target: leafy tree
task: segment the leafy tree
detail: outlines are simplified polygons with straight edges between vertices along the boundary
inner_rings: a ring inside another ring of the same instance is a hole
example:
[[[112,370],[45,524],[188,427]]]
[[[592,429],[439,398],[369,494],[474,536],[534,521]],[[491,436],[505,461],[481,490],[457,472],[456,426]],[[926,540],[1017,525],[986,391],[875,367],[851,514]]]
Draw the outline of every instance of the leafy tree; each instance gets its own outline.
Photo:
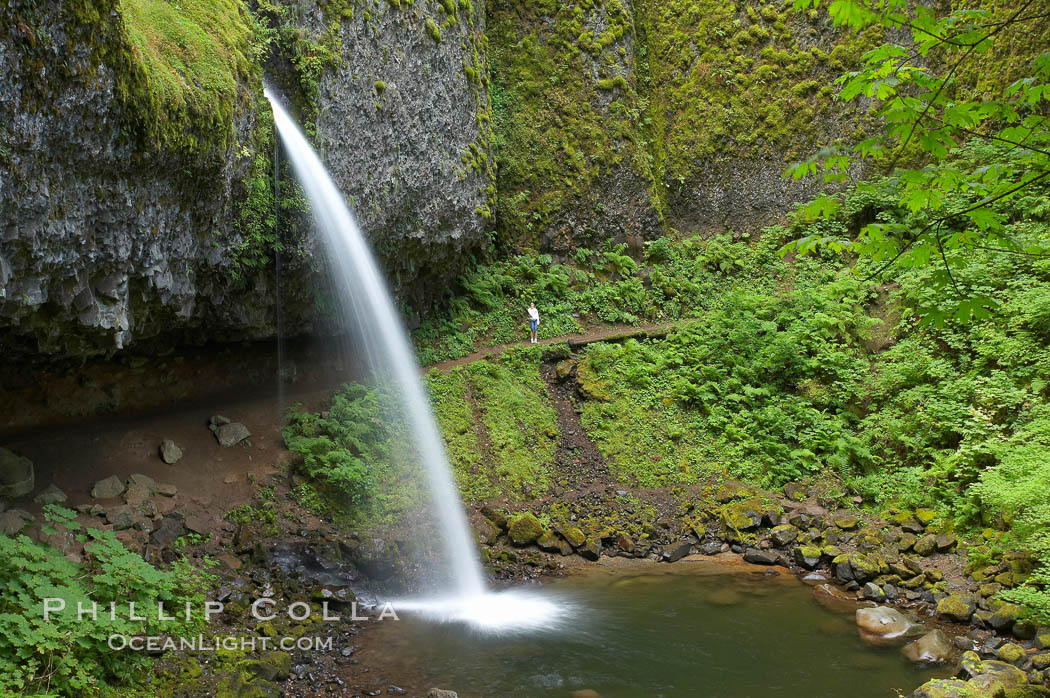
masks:
[[[1050,177],[1050,52],[1046,52],[1050,12],[1045,3],[1029,0],[1008,6],[959,7],[939,16],[933,8],[906,0],[834,0],[827,6],[834,23],[856,31],[875,25],[888,29],[887,36],[910,35],[910,42],[888,41],[865,54],[863,67],[837,79],[842,100],[874,99],[879,125],[849,150],[831,146],[787,169],[786,175],[797,179],[822,173],[825,183],[843,182],[861,161],[890,175],[901,207],[912,214],[903,220],[867,220],[850,236],[825,234],[819,227],[785,246],[783,252],[807,253],[820,248],[859,255],[872,278],[894,268],[938,267],[932,279],[937,288],[953,290],[955,302],[948,308],[927,308],[926,318],[939,324],[949,317],[961,320],[986,316],[997,306],[993,298],[959,279],[955,271],[965,257],[979,249],[994,249],[1021,256],[1045,255],[1045,245],[1022,244],[1008,235],[1002,207],[1034,184]],[[838,195],[822,195],[799,209],[800,218],[810,222],[835,218],[844,200]],[[1008,147],[1011,158],[990,155],[987,159],[957,158],[956,147],[966,141],[982,141]],[[793,0],[797,10],[818,8],[822,0]],[[858,184],[858,190],[886,186],[884,182]],[[1002,62],[1003,54],[1017,60]]]

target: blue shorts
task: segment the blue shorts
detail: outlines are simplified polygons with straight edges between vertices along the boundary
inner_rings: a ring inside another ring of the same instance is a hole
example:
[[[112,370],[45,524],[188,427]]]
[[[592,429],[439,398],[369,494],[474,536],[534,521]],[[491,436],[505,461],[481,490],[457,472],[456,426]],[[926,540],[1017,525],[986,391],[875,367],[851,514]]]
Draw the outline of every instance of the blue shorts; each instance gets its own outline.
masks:
[[[535,333],[538,329],[538,320],[530,320],[530,330]]]

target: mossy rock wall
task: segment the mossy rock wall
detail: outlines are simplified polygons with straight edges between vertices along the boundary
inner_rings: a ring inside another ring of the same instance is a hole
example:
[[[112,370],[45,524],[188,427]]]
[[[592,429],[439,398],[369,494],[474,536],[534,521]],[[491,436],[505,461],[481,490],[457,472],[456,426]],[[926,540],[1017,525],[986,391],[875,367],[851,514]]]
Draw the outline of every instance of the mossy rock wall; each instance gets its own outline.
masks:
[[[304,88],[310,103],[303,110],[323,159],[360,220],[398,293],[414,307],[426,307],[434,301],[434,291],[457,279],[471,257],[480,256],[487,245],[495,199],[495,170],[492,162],[485,5],[467,0],[373,0],[320,3],[308,2],[283,3],[286,15],[324,58],[324,70]]]
[[[7,357],[111,353],[133,342],[192,342],[272,336],[276,294],[272,275],[257,274],[238,265],[246,241],[239,217],[261,132],[269,123],[269,111],[261,108],[261,73],[254,53],[254,28],[246,8],[236,0],[187,0],[175,6],[162,0],[77,0],[72,2],[11,0],[0,9],[0,271],[0,335]],[[312,312],[304,290],[288,283],[284,299],[289,332],[304,328]],[[296,275],[296,264],[289,263],[289,277]]]
[[[908,33],[873,27],[859,33],[835,29],[824,9],[796,13],[789,2],[695,0],[491,0],[489,8],[493,108],[497,148],[500,234],[507,247],[567,251],[610,238],[636,244],[674,229],[683,232],[755,231],[786,216],[795,203],[809,199],[823,187],[817,178],[796,182],[782,177],[786,165],[832,143],[853,143],[869,128],[871,102],[836,102],[835,78],[859,66],[864,52],[886,41],[908,44]],[[1027,46],[1001,45],[970,69],[981,92],[1007,84],[1012,70],[1039,51],[1041,36]],[[1003,0],[985,0],[984,6],[1001,4]]]

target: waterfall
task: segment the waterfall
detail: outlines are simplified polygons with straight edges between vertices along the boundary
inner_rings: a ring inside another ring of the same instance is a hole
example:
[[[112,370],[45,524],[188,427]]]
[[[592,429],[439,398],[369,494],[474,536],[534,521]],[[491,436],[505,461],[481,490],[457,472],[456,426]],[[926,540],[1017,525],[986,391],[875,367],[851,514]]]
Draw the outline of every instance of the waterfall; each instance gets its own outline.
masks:
[[[493,592],[486,589],[468,523],[453,479],[444,448],[407,334],[366,240],[325,167],[282,105],[267,87],[265,93],[272,106],[275,124],[293,169],[304,190],[329,257],[334,286],[357,329],[361,347],[376,375],[394,384],[400,408],[425,471],[453,583],[452,593],[437,598],[398,600],[396,610],[414,611],[437,621],[463,623],[476,630],[501,633],[556,628],[569,618],[572,604],[524,590]]]
[[[473,540],[452,476],[441,437],[419,374],[419,367],[397,310],[367,242],[338,189],[313,149],[274,95],[267,88],[266,95],[272,106],[275,124],[295,173],[311,205],[312,213],[328,254],[335,290],[351,303],[354,311],[352,315],[373,368],[378,375],[394,383],[401,408],[426,474],[456,592],[461,596],[478,596],[484,592],[484,583]]]

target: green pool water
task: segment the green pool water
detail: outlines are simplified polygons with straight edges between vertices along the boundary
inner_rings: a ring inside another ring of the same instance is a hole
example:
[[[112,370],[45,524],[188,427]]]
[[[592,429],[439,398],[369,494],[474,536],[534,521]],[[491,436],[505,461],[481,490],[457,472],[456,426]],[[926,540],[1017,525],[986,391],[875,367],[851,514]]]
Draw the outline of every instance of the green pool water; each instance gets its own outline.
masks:
[[[432,624],[407,616],[383,630],[386,654],[398,656],[402,675],[415,675],[421,684],[455,689],[462,697],[566,697],[587,688],[606,698],[705,696],[710,698],[807,697],[894,698],[897,689],[906,694],[929,678],[946,675],[948,671],[917,668],[906,661],[896,648],[874,649],[860,643],[851,614],[829,611],[814,601],[809,587],[785,573],[773,578],[745,572],[726,573],[710,566],[685,563],[593,572],[550,583],[542,591],[571,603],[575,611],[560,629],[517,636],[480,635],[455,625]]]

